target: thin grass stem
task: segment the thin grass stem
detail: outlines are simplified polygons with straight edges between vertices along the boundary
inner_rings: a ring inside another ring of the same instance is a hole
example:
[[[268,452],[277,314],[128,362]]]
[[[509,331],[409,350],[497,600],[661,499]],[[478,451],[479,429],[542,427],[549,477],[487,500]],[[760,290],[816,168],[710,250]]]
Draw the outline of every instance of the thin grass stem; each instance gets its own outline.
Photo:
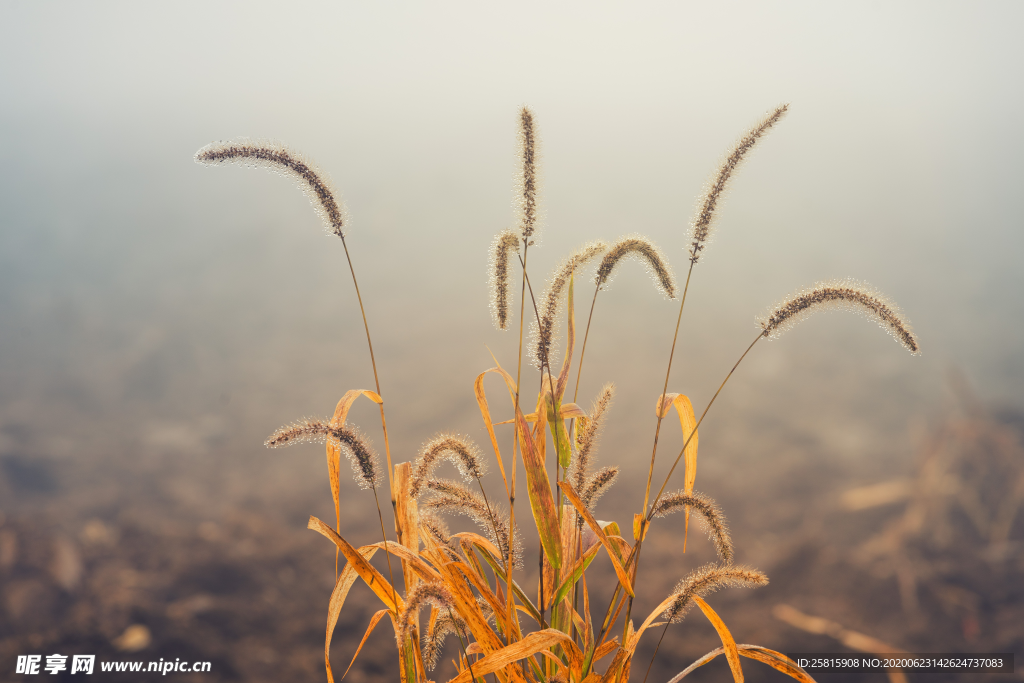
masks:
[[[681,319],[688,291],[688,287],[692,274],[694,262],[691,261],[682,297],[669,357],[663,389],[661,396],[666,395],[674,356],[674,352],[677,342]],[[659,409],[651,460],[645,494],[643,510],[647,511],[649,496],[660,432],[660,426],[664,417]],[[644,532],[641,528],[641,538]]]
[[[587,325],[583,341],[579,363],[577,377],[575,385],[573,402],[575,403],[578,397],[578,392],[584,357],[594,310],[596,302],[597,295],[600,290],[600,286],[596,286],[589,313]]]
[[[758,341],[765,336],[760,332],[744,352],[725,378],[698,420],[696,425],[689,436],[686,440],[683,447],[666,477],[657,496],[654,500],[649,511],[646,516],[648,523],[653,515],[654,509],[661,497],[674,471],[685,453],[685,449],[693,437],[709,410],[729,379],[742,361]]]
[[[368,343],[375,382],[376,393],[382,398],[371,338],[366,315],[353,265],[344,235],[339,235],[342,241],[361,312]],[[394,493],[392,466],[389,446],[389,442],[383,403],[378,404],[380,411],[386,453],[389,489],[389,493],[396,526],[398,526],[397,503]],[[376,491],[374,487],[374,494],[381,525],[382,534],[385,547],[385,554],[393,596],[393,602],[397,603],[395,592],[392,566],[390,560],[390,553],[387,548],[387,539]]]
[[[668,627],[670,622],[666,621],[665,625],[654,652],[652,655],[648,668],[642,683],[646,683],[648,678],[654,661],[659,650],[663,640],[667,632]]]

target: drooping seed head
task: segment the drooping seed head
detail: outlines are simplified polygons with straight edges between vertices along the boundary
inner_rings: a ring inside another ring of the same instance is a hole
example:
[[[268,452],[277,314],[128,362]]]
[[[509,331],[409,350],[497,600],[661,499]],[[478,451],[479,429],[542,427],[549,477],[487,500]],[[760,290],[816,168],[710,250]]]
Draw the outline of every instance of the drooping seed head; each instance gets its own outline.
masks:
[[[466,623],[457,613],[447,610],[440,610],[433,624],[429,626],[426,635],[421,641],[421,649],[425,664],[428,670],[432,670],[436,667],[443,649],[444,641],[447,635],[459,635],[466,640],[468,636],[468,628]]]
[[[691,507],[696,511],[704,529],[713,542],[720,558],[726,563],[730,563],[734,555],[732,540],[724,516],[714,500],[700,493],[695,492],[688,495],[682,490],[662,496],[652,513],[658,517],[664,517],[675,512]]]
[[[442,518],[430,511],[425,510],[420,512],[419,517],[419,523],[421,531],[430,536],[435,543],[443,549],[449,548],[451,540],[451,532]]]
[[[323,443],[329,439],[337,443],[340,449],[345,452],[352,466],[355,480],[362,489],[376,489],[380,476],[376,453],[372,450],[367,439],[356,429],[348,426],[334,427],[326,420],[307,418],[283,427],[272,434],[264,444],[271,449],[304,442]]]
[[[344,426],[333,429],[332,438],[336,439],[350,461],[356,482],[362,489],[375,489],[379,482],[380,476],[376,453],[371,448],[365,437],[355,428]]]
[[[783,104],[770,113],[751,129],[736,145],[722,163],[713,179],[706,187],[704,193],[698,202],[696,215],[691,226],[690,235],[691,244],[689,254],[692,263],[696,264],[707,246],[713,226],[717,206],[725,191],[733,173],[748,153],[765,134],[781,119],[788,109],[788,104]]]
[[[676,598],[661,616],[673,624],[681,622],[692,605],[694,596],[705,597],[723,587],[754,587],[766,585],[769,579],[759,570],[741,566],[707,564],[693,571],[679,582],[671,594]]]
[[[759,320],[763,336],[774,339],[816,310],[831,309],[843,309],[863,314],[874,320],[914,355],[920,355],[920,348],[916,337],[897,306],[866,284],[851,280],[819,282],[811,288],[799,292],[771,309],[769,313]]]
[[[398,634],[398,643],[404,643],[411,633],[418,625],[418,617],[420,609],[429,604],[434,606],[441,610],[450,610],[454,602],[451,594],[441,582],[420,582],[409,593],[406,598],[404,611],[399,616],[400,629]]]
[[[522,556],[519,534],[514,530],[510,539],[508,517],[504,511],[488,505],[482,496],[458,482],[444,479],[427,479],[423,485],[436,495],[420,506],[420,511],[434,511],[465,515],[474,520],[484,533],[502,553],[505,562],[517,567]]]
[[[676,284],[667,261],[659,249],[648,239],[639,235],[627,235],[611,246],[605,254],[595,274],[595,285],[600,288],[609,283],[618,264],[625,258],[630,257],[641,261],[660,291],[667,297],[673,300],[676,296]]]
[[[489,270],[490,290],[492,294],[491,305],[492,318],[496,327],[504,331],[508,328],[509,308],[511,301],[509,284],[510,274],[510,255],[518,252],[519,241],[516,233],[511,230],[505,230],[497,234],[491,248]]]
[[[344,207],[337,199],[328,177],[308,159],[280,144],[242,138],[232,141],[211,143],[198,151],[194,158],[197,163],[211,165],[232,163],[247,166],[268,168],[284,175],[288,175],[300,181],[300,187],[312,202],[318,214],[332,233],[343,238],[347,217]]]
[[[324,443],[326,439],[333,434],[328,422],[313,418],[305,418],[292,424],[284,426],[276,431],[264,442],[268,448],[276,448],[288,446],[298,443]]]
[[[429,478],[436,467],[442,460],[449,460],[456,466],[464,479],[481,478],[486,472],[486,464],[482,457],[478,448],[468,437],[454,434],[440,434],[428,442],[422,447],[413,468],[413,474],[410,480],[410,493],[414,498],[420,495],[424,481]]]
[[[514,197],[513,202],[519,226],[519,235],[529,243],[539,227],[538,195],[539,185],[539,162],[540,146],[532,111],[524,105],[519,112],[519,123],[517,139],[517,170],[514,181]]]
[[[551,347],[556,337],[556,330],[559,314],[559,306],[571,277],[578,272],[589,262],[607,249],[607,245],[599,240],[585,245],[560,263],[554,271],[546,289],[537,303],[540,308],[538,314],[540,318],[539,325],[535,321],[531,327],[535,341],[533,356],[538,369],[549,368],[549,358]]]

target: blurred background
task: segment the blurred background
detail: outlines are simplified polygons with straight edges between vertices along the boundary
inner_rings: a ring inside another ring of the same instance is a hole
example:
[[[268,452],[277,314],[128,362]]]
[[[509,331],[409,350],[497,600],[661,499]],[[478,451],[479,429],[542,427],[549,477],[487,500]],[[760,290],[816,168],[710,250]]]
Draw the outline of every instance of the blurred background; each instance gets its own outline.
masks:
[[[191,158],[207,142],[244,136],[281,141],[309,155],[331,176],[352,217],[349,241],[374,340],[395,461],[413,460],[420,443],[445,429],[486,442],[471,384],[496,358],[514,368],[517,338],[489,324],[486,253],[496,231],[511,225],[516,113],[524,103],[536,112],[542,143],[544,229],[529,261],[535,283],[584,241],[640,231],[662,247],[679,277],[686,277],[686,231],[705,182],[745,130],[783,101],[791,110],[734,178],[712,245],[694,272],[669,390],[688,394],[699,412],[757,330],[753,318],[800,287],[833,277],[864,279],[898,302],[920,337],[924,355],[912,357],[872,323],[851,314],[821,314],[748,356],[701,427],[697,489],[720,501],[733,526],[738,560],[766,570],[773,583],[755,592],[725,591],[712,599],[738,640],[790,652],[848,652],[851,631],[911,652],[1013,652],[1024,653],[1024,529],[1021,430],[1024,425],[1024,290],[1021,171],[1024,61],[1019,3],[515,3],[93,3],[7,2],[0,6],[0,670],[10,680],[18,654],[96,654],[102,658],[211,660],[214,670],[180,680],[323,680],[323,627],[333,578],[332,549],[304,526],[309,514],[333,520],[321,446],[269,452],[262,443],[274,429],[299,417],[328,415],[346,389],[373,387],[363,328],[340,242],[327,233],[293,182],[262,170],[198,167]],[[676,310],[635,263],[624,265],[598,303],[579,398],[586,406],[608,380],[619,387],[598,460],[624,471],[597,514],[626,526],[639,505]],[[714,555],[699,533],[681,553],[678,520],[668,521],[645,557],[649,573],[636,610],[645,615],[691,569]],[[663,682],[719,643],[710,625],[694,614],[670,630],[649,679]],[[376,605],[369,591],[356,587],[334,636],[333,665],[343,671]],[[343,481],[343,531],[356,544],[378,541],[370,495]],[[369,641],[349,680],[396,680],[393,642],[383,626]],[[672,419],[660,453],[658,482],[682,444]],[[375,407],[355,407],[350,418],[381,445]],[[488,384],[495,416],[508,417],[501,385]],[[704,681],[729,675],[718,659],[693,675]],[[780,680],[775,671],[745,661],[751,680]],[[451,642],[436,680],[452,676]],[[646,669],[654,638],[632,669]],[[581,308],[591,295],[582,281],[576,291]]]

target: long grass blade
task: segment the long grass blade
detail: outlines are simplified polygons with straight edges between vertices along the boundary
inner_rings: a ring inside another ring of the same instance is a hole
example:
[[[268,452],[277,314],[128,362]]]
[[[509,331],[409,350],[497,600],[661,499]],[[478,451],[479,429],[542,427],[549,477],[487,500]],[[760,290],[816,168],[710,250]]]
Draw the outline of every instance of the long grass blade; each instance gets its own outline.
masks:
[[[598,537],[598,539],[605,548],[608,554],[620,583],[625,591],[632,597],[634,593],[630,580],[618,558],[618,550],[596,520],[568,481],[561,481],[559,485],[566,497]]]
[[[803,683],[817,683],[814,679],[802,669],[791,659],[782,654],[770,649],[755,645],[743,644],[737,644],[737,649],[740,655],[756,660],[769,665]],[[709,652],[694,662],[684,670],[671,679],[667,683],[678,683],[690,673],[696,669],[708,663],[718,656],[724,653],[724,648],[720,647]]]
[[[329,602],[328,616],[325,641],[325,661],[328,679],[328,683],[333,683],[334,679],[330,662],[330,647],[335,627],[348,594],[358,575],[351,563],[347,563],[338,577]],[[377,548],[369,548],[363,548],[358,551],[366,560],[372,558]]]
[[[476,677],[481,678],[490,673],[501,670],[508,665],[559,644],[564,644],[572,642],[568,635],[554,629],[543,629],[529,634],[517,642],[493,652],[473,663],[473,673]],[[448,682],[450,683],[469,683],[472,679],[470,672],[466,670]]]
[[[671,406],[675,408],[678,414],[683,438],[687,440],[684,450],[684,492],[688,495],[692,494],[696,476],[697,459],[699,435],[696,429],[697,422],[691,401],[684,394],[667,393],[659,401],[658,414],[659,418],[665,416]],[[688,529],[691,509],[687,507],[685,520],[683,549],[685,553],[688,536]]]
[[[385,609],[376,612],[371,619],[368,627],[348,667],[343,675],[341,680],[344,680],[358,656],[370,635],[381,618],[389,613],[389,610]]]
[[[744,679],[740,664],[739,655],[736,643],[728,628],[720,617],[701,597],[694,595],[693,600],[700,608],[715,628],[721,638],[723,646],[735,683],[743,683]]]
[[[330,540],[339,548],[359,575],[382,601],[388,609],[394,611],[397,615],[404,607],[404,602],[401,597],[397,595],[389,582],[363,558],[359,551],[338,534],[329,526],[314,516],[311,516],[307,526],[311,529],[317,531]]]

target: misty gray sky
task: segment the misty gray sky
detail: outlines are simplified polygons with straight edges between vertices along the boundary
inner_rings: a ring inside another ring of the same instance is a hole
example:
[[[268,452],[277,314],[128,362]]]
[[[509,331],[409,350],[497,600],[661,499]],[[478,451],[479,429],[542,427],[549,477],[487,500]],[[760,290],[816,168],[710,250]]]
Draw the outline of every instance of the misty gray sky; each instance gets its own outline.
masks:
[[[722,209],[715,241],[694,276],[675,384],[702,406],[756,330],[752,318],[796,288],[833,276],[866,280],[897,300],[919,333],[925,355],[913,359],[872,325],[851,316],[819,316],[765,349],[732,391],[723,412],[777,409],[783,421],[808,412],[825,425],[872,405],[895,423],[937,408],[948,368],[962,369],[985,401],[1024,407],[1022,228],[1023,7],[1018,3],[449,3],[84,3],[6,2],[0,5],[0,412],[5,426],[34,422],[45,409],[86,421],[42,450],[64,454],[70,441],[99,443],[124,426],[115,416],[131,413],[150,444],[165,423],[196,425],[204,414],[250,449],[277,425],[304,414],[327,413],[346,388],[371,385],[359,320],[340,249],[291,182],[261,171],[196,167],[191,155],[212,140],[246,136],[280,140],[310,155],[331,175],[353,218],[350,241],[375,330],[384,391],[407,426],[398,446],[415,449],[441,417],[476,426],[471,379],[491,363],[486,347],[514,366],[514,340],[490,329],[485,284],[486,250],[495,232],[509,224],[516,110],[524,103],[535,109],[542,134],[545,228],[531,262],[538,281],[568,250],[587,240],[640,231],[659,243],[682,275],[686,229],[702,186],[732,143],[765,112],[785,101],[792,111],[743,166]],[[637,270],[620,274],[599,307],[590,392],[609,378],[641,391],[630,414],[649,417],[675,314]],[[878,428],[871,417],[855,417],[864,433]],[[812,411],[834,402],[832,418]]]

